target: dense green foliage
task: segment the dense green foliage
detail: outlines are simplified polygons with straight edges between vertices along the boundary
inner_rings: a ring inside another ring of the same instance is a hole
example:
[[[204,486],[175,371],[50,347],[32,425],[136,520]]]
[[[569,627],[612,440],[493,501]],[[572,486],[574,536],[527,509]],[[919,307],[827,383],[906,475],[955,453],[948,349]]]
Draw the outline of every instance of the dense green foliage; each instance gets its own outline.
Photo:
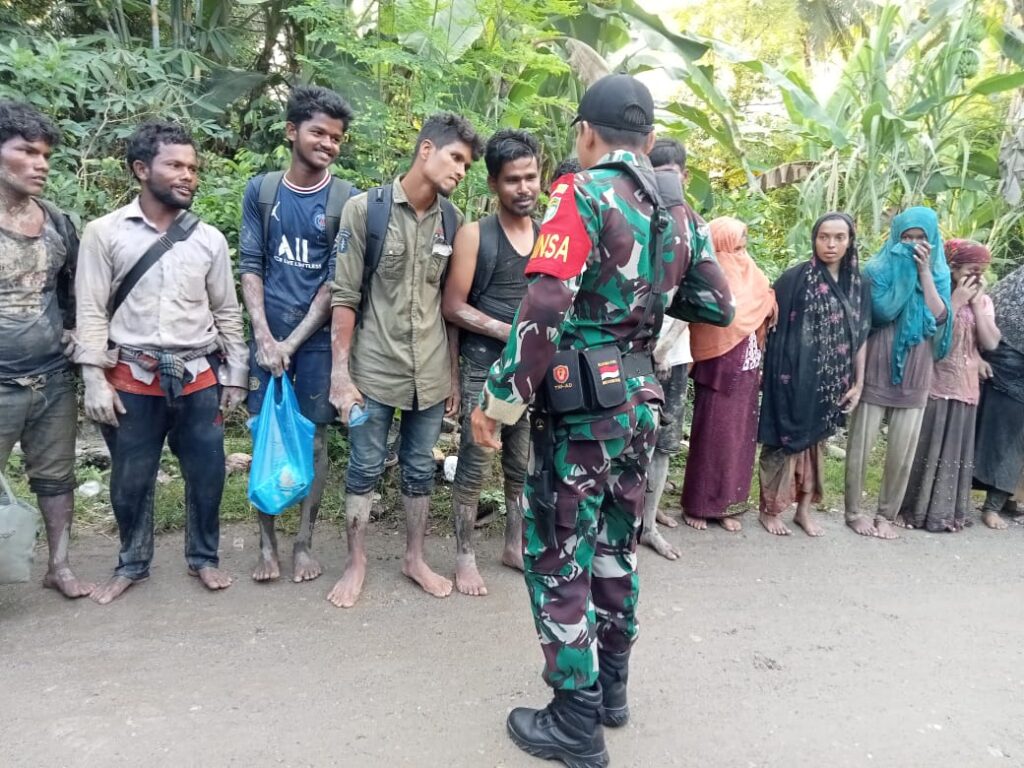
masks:
[[[920,201],[937,207],[947,233],[987,240],[1002,260],[1019,261],[1024,248],[1020,204],[1000,194],[1013,167],[1004,156],[1024,114],[1021,18],[998,3],[978,0],[906,0],[879,8],[870,3],[792,0],[724,0],[714,6],[683,2],[674,19],[658,16],[631,0],[162,0],[156,26],[143,0],[35,0],[0,4],[0,96],[29,100],[59,121],[67,139],[55,156],[49,194],[86,220],[122,204],[133,191],[120,159],[122,140],[141,119],[158,115],[187,120],[201,142],[204,167],[198,210],[235,241],[242,188],[249,175],[284,163],[282,104],[291,83],[316,81],[336,88],[352,102],[358,115],[339,161],[340,172],[363,187],[389,178],[403,166],[422,118],[445,108],[465,113],[485,134],[502,125],[528,128],[542,140],[547,171],[572,151],[569,121],[582,88],[608,69],[647,72],[662,110],[662,132],[684,139],[692,150],[690,197],[707,213],[736,215],[750,223],[752,250],[772,274],[806,254],[808,226],[826,208],[844,208],[854,213],[869,248],[883,236],[892,210]],[[455,197],[472,217],[488,205],[483,168],[478,163]]]

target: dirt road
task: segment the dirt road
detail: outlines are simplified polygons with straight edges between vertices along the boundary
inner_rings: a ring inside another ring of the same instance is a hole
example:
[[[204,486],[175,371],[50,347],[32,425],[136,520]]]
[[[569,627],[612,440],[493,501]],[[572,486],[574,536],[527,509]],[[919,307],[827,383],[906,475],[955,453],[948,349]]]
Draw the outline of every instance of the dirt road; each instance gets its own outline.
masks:
[[[227,593],[210,595],[183,572],[181,534],[160,537],[152,578],[109,607],[67,602],[33,584],[0,587],[0,764],[6,767],[414,766],[543,766],[518,752],[505,737],[504,719],[511,706],[547,702],[521,577],[497,565],[498,537],[492,536],[480,548],[492,595],[479,600],[457,596],[441,601],[423,595],[398,573],[402,536],[376,527],[370,534],[371,570],[364,599],[353,611],[336,610],[323,599],[340,571],[343,546],[334,533],[318,539],[328,573],[312,584],[255,585],[247,577],[255,554],[254,529],[232,526],[223,535],[223,561],[240,579]],[[858,539],[831,516],[826,539],[771,538],[747,515],[744,533],[673,531],[667,535],[684,549],[684,560],[671,564],[646,551],[642,554],[641,638],[634,653],[631,725],[608,736],[613,765],[748,768],[1024,766],[1024,527],[997,534],[977,526],[960,535],[911,534],[893,543]],[[77,541],[73,553],[81,574],[103,578],[117,554],[114,541],[93,534]],[[439,535],[428,541],[434,563],[452,566],[451,540]]]

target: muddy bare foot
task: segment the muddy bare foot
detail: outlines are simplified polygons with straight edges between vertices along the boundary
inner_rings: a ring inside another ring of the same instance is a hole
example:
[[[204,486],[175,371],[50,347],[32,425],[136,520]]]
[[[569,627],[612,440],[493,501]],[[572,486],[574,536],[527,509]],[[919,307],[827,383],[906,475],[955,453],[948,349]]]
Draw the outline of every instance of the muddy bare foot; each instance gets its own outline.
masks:
[[[656,520],[657,524],[665,526],[667,528],[674,528],[678,527],[679,522],[659,509],[656,513]]]
[[[809,512],[798,510],[794,516],[793,522],[805,531],[808,536],[817,537],[824,535],[825,530],[813,520]]]
[[[439,598],[447,597],[451,593],[453,586],[452,582],[433,571],[422,558],[411,558],[407,555],[403,561],[402,573],[415,582],[427,593]]]
[[[858,535],[874,537],[878,535],[874,522],[870,518],[863,516],[859,516],[847,521],[847,525]]]
[[[772,515],[763,512],[759,514],[759,521],[766,530],[773,535],[782,536],[786,536],[791,534],[790,530],[784,523],[779,515]]]
[[[898,514],[895,519],[893,523],[896,527],[904,529],[913,529],[915,526],[906,520],[902,514]]]
[[[665,558],[671,560],[676,560],[681,556],[681,552],[674,546],[669,543],[656,529],[652,531],[644,531],[640,538],[640,543],[649,547]]]
[[[94,583],[81,581],[73,572],[70,566],[66,565],[51,568],[43,578],[43,587],[56,590],[66,597],[73,599],[91,595],[96,588]]]
[[[197,577],[206,588],[211,591],[216,591],[226,589],[232,585],[234,578],[224,571],[218,568],[211,566],[207,566],[195,570],[189,567],[188,571],[189,575]]]
[[[889,540],[900,538],[895,526],[890,521],[883,519],[876,519],[875,521],[876,537]]]
[[[684,513],[683,520],[688,526],[697,530],[707,530],[707,522],[705,519],[701,518],[692,517]]]
[[[1008,526],[1007,522],[1003,519],[999,513],[994,511],[983,511],[981,518],[983,523],[989,528],[995,530],[1006,530]]]
[[[318,561],[305,546],[298,545],[294,548],[293,555],[293,573],[292,580],[296,583],[313,580],[319,577],[322,573],[322,567]]]
[[[506,547],[503,551],[501,560],[504,565],[522,572],[524,569],[523,557],[521,547],[517,547],[512,548]]]
[[[483,579],[477,567],[474,554],[456,556],[455,587],[460,593],[471,596],[486,596],[488,592]]]
[[[261,551],[258,563],[252,574],[252,579],[257,582],[265,582],[277,580],[280,576],[280,567],[278,557],[276,552],[270,553],[265,553]]]
[[[138,579],[134,580],[121,576],[114,576],[109,580],[96,588],[91,592],[90,597],[93,601],[100,605],[104,605],[108,604],[118,597],[130,587],[138,583],[145,581],[147,579]]]
[[[366,572],[366,558],[351,556],[342,576],[327,596],[328,601],[337,607],[344,608],[349,608],[354,606],[358,600],[362,590]]]
[[[724,529],[730,532],[738,532],[742,530],[742,524],[739,519],[732,517],[725,517],[718,520],[719,525]]]

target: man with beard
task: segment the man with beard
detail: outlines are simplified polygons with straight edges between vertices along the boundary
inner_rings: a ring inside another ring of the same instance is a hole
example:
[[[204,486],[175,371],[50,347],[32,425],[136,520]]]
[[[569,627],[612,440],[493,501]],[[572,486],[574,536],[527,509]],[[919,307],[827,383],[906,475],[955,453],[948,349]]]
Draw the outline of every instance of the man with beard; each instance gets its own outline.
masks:
[[[457,353],[461,355],[459,379],[462,407],[461,441],[453,490],[453,516],[457,549],[455,587],[465,595],[487,595],[486,587],[477,567],[472,542],[481,490],[490,472],[494,451],[474,443],[469,417],[479,398],[490,367],[498,359],[511,330],[511,323],[528,285],[524,270],[535,243],[538,227],[530,217],[535,210],[540,189],[539,149],[535,138],[523,131],[504,129],[495,133],[487,142],[484,155],[490,189],[497,196],[498,212],[461,228],[457,236],[443,299],[444,317],[460,333]],[[515,424],[502,427],[502,461],[506,509],[505,541],[502,562],[522,571],[522,517],[520,502],[529,450],[529,421],[524,414]]]
[[[352,198],[343,211],[338,239],[332,302],[332,373],[330,399],[349,428],[350,453],[346,477],[345,508],[349,556],[345,571],[327,598],[337,607],[352,607],[360,596],[366,572],[365,534],[375,487],[387,459],[387,433],[397,410],[401,412],[399,462],[401,469],[401,490],[407,521],[407,542],[402,572],[431,596],[449,596],[453,583],[430,569],[424,558],[424,541],[436,466],[432,455],[445,414],[452,415],[458,410],[457,372],[441,311],[442,285],[461,215],[447,199],[482,151],[480,139],[465,117],[442,112],[426,119],[418,135],[411,169],[392,183]]]
[[[128,140],[127,166],[140,184],[140,193],[131,203],[87,225],[83,233],[79,270],[76,278],[78,333],[75,361],[83,365],[85,415],[99,423],[113,459],[109,493],[120,535],[120,555],[113,577],[94,591],[91,599],[105,605],[148,576],[153,553],[153,497],[164,439],[179,460],[185,483],[185,554],[189,572],[211,591],[227,588],[233,579],[218,568],[219,508],[225,476],[223,414],[243,401],[248,370],[247,353],[225,236],[189,212],[198,184],[198,160],[191,135],[174,122],[153,121],[141,125]]]
[[[75,231],[64,213],[40,198],[48,176],[50,152],[60,139],[59,131],[46,117],[27,104],[3,100],[0,104],[0,471],[4,468],[15,443],[20,441],[30,485],[44,519],[49,546],[49,565],[42,584],[72,599],[90,594],[94,586],[77,578],[67,559],[74,504],[77,411],[74,372],[64,354],[62,339],[74,325],[73,281],[78,242]]]
[[[250,180],[243,199],[243,216],[240,234],[240,268],[243,297],[251,323],[249,413],[259,414],[270,378],[288,374],[303,415],[316,425],[314,444],[314,483],[300,505],[300,524],[293,550],[292,581],[299,582],[316,579],[323,570],[311,552],[313,531],[328,472],[326,433],[337,414],[329,401],[331,358],[330,335],[330,281],[334,267],[333,247],[343,206],[356,191],[350,184],[331,175],[330,166],[336,159],[352,116],[351,108],[336,92],[317,86],[301,86],[292,91],[287,104],[285,134],[291,146],[291,162],[287,172],[265,173]],[[275,581],[280,575],[274,516],[260,512],[260,559],[251,577],[258,582]]]

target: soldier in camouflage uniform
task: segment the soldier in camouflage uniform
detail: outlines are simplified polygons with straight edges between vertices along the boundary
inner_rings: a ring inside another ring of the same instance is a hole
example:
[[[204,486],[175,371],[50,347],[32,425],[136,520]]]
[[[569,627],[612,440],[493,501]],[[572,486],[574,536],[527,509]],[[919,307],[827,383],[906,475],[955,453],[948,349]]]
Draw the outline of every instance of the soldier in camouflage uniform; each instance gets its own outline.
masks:
[[[590,170],[556,180],[548,212],[526,271],[531,280],[513,324],[514,333],[492,369],[472,421],[476,441],[497,448],[496,423],[515,424],[539,390],[557,350],[620,349],[622,371],[596,370],[601,380],[621,373],[626,401],[614,407],[553,416],[537,405],[531,419],[533,445],[524,496],[524,558],[526,583],[545,659],[544,679],[556,690],[553,702],[543,710],[520,708],[510,714],[507,727],[514,742],[529,753],[580,767],[608,765],[602,725],[623,725],[628,717],[625,690],[630,648],[637,635],[637,591],[636,546],[643,508],[647,468],[653,451],[663,395],[649,360],[663,301],[670,300],[683,279],[692,313],[706,322],[727,323],[732,315],[726,281],[713,258],[691,266],[685,233],[663,211],[652,228],[657,181],[645,155],[653,141],[653,103],[647,88],[627,75],[606,76],[585,93],[579,108],[576,147],[582,165]]]

